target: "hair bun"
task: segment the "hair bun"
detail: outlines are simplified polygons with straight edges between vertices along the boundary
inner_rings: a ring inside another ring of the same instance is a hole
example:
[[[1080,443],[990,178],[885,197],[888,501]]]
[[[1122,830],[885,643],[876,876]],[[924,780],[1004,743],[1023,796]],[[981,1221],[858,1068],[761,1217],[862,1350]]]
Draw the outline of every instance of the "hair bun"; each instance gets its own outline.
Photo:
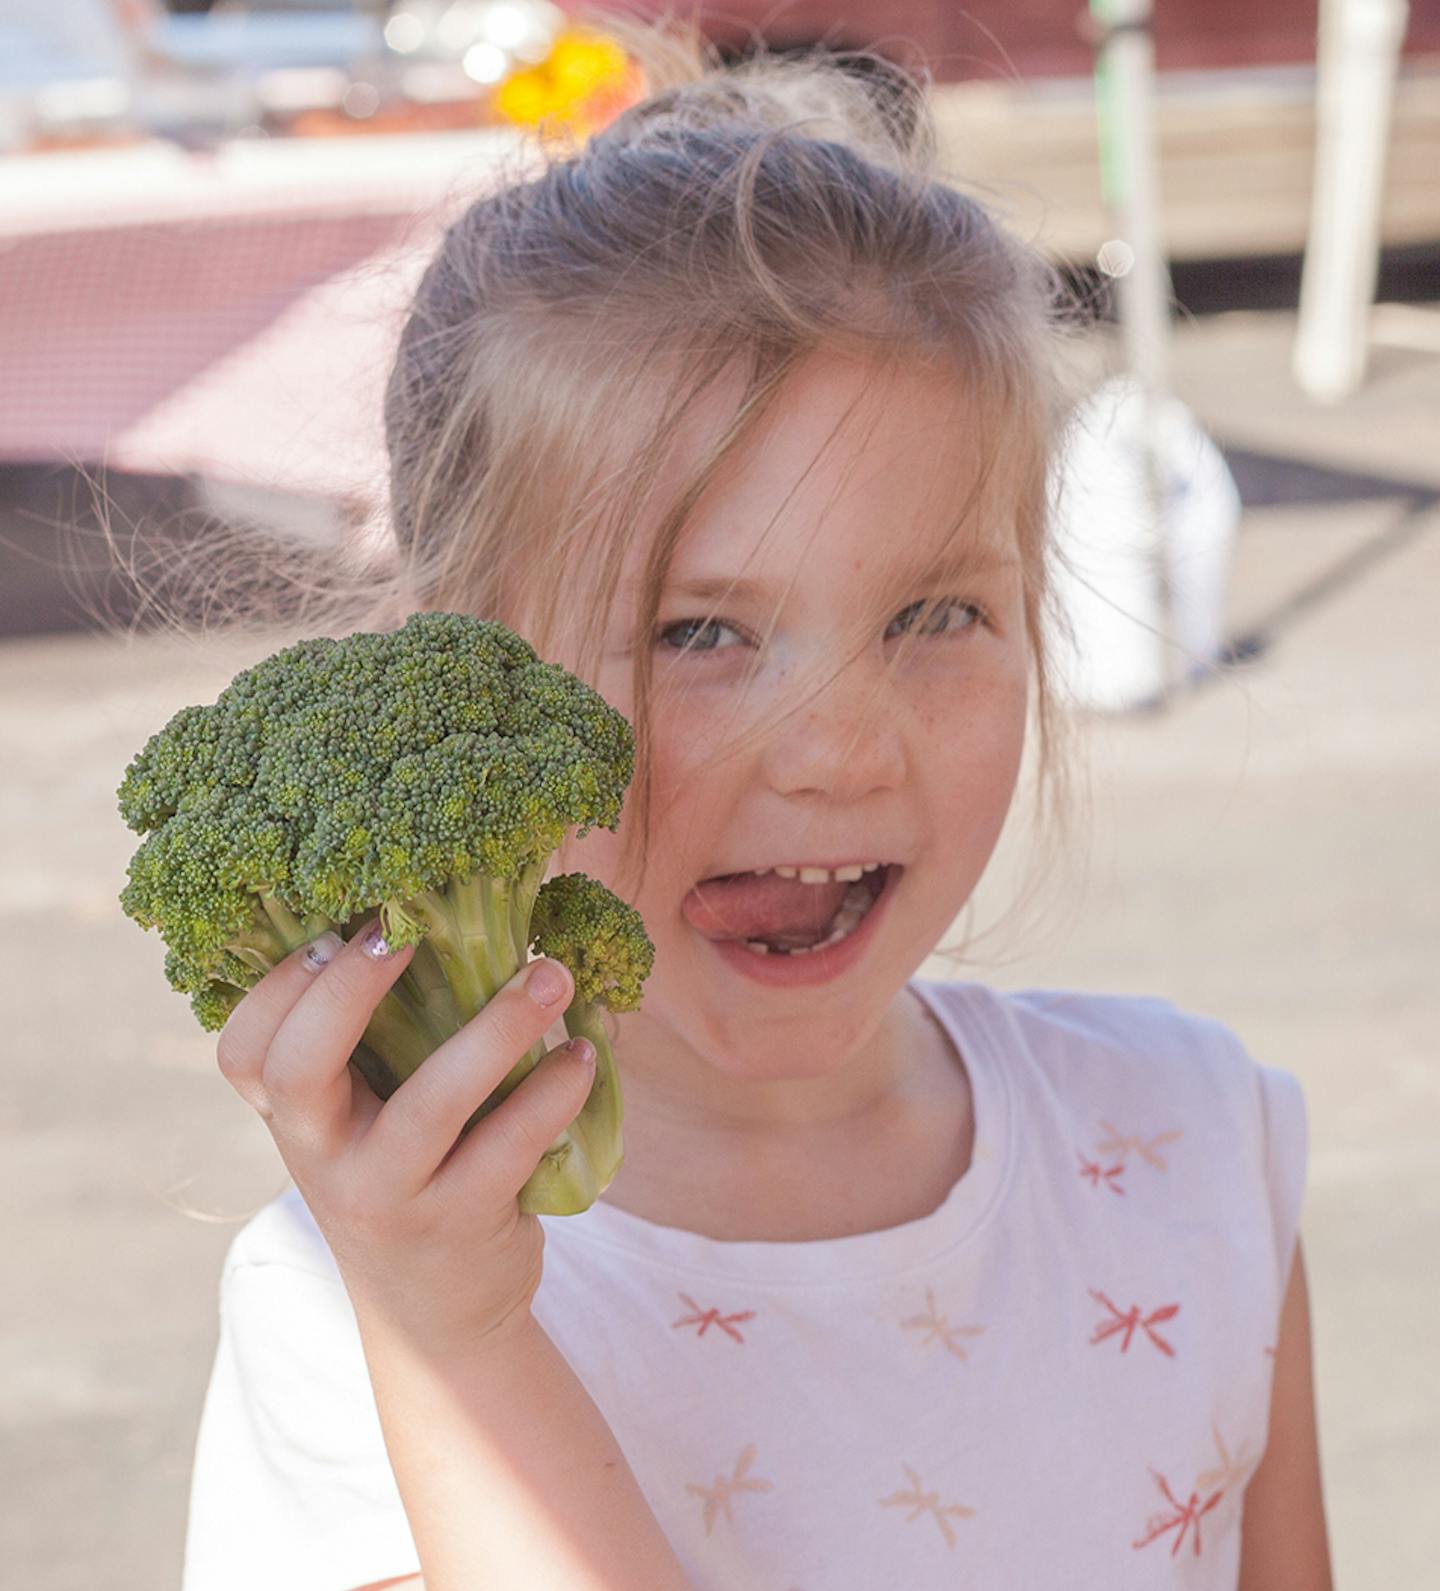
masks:
[[[877,164],[928,173],[937,156],[933,122],[921,112],[930,79],[871,49],[829,50],[820,45],[780,55],[767,50],[727,63],[703,37],[696,22],[671,18],[639,24],[607,16],[603,25],[639,66],[644,77],[643,97],[590,139],[585,150],[604,151],[664,142],[668,134],[737,124],[843,144]]]

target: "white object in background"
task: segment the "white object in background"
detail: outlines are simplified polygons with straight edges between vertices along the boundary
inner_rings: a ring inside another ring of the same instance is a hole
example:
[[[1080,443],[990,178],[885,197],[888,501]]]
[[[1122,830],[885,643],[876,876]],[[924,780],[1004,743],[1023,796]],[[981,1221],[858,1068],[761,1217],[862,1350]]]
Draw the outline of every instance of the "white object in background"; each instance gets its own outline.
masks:
[[[1183,402],[1171,396],[1147,397],[1137,381],[1121,376],[1105,383],[1082,404],[1073,418],[1055,471],[1056,598],[1074,631],[1074,646],[1056,637],[1056,673],[1062,689],[1076,706],[1103,712],[1161,705],[1170,678],[1204,674],[1218,661],[1225,644],[1226,597],[1234,538],[1242,511],[1239,492],[1223,456]],[[1157,525],[1147,473],[1147,424],[1152,425],[1164,508]],[[1169,647],[1177,649],[1179,667],[1167,669]]]
[[[1166,515],[1158,415],[1169,391],[1172,289],[1163,235],[1161,193],[1161,158],[1155,114],[1156,80],[1152,0],[1089,0],[1097,52],[1095,82],[1102,184],[1107,211],[1117,232],[1098,252],[1097,265],[1117,279],[1117,308],[1128,373],[1152,398],[1141,433],[1150,518],[1165,535]],[[1167,671],[1159,684],[1159,695],[1169,698],[1180,679],[1173,655],[1163,651],[1160,658]],[[1173,626],[1166,589],[1160,586],[1156,627],[1168,632]]]
[[[1107,210],[1119,235],[1101,248],[1100,269],[1118,278],[1117,301],[1129,372],[1157,394],[1168,390],[1172,290],[1163,233],[1160,151],[1156,120],[1156,79],[1151,0],[1090,0],[1098,41],[1096,90],[1102,183]],[[1107,251],[1122,262],[1117,266],[1105,258]]]
[[[1367,359],[1368,321],[1378,273],[1381,209],[1395,79],[1409,11],[1407,0],[1320,0],[1316,158],[1309,235],[1303,263],[1298,326],[1292,364],[1295,379],[1308,396],[1321,402],[1338,401],[1354,391],[1363,378]]]

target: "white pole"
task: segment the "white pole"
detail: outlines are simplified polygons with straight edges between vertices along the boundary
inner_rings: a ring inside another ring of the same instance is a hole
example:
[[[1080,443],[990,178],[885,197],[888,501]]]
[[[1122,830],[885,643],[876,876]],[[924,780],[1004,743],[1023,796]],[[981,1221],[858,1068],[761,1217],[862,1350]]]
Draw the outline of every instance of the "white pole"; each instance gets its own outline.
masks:
[[[1169,698],[1183,673],[1176,651],[1167,526],[1167,491],[1158,426],[1159,408],[1169,391],[1171,285],[1162,233],[1151,0],[1090,0],[1097,33],[1097,93],[1104,197],[1119,235],[1110,246],[1112,261],[1101,266],[1117,276],[1120,320],[1128,370],[1140,386],[1145,409],[1145,464],[1153,539],[1153,569],[1160,629],[1162,695]]]
[[[1298,324],[1292,362],[1294,377],[1307,395],[1319,402],[1339,401],[1354,391],[1363,379],[1367,360],[1368,322],[1378,274],[1381,208],[1394,87],[1409,10],[1407,0],[1321,0],[1318,53],[1316,160],[1309,235],[1303,263]]]

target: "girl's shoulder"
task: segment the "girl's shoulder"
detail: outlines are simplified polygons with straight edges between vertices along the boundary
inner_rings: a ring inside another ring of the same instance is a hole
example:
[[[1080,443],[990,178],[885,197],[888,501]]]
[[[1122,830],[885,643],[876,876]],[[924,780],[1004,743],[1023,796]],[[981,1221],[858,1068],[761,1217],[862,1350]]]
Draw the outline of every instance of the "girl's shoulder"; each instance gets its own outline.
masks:
[[[918,986],[961,1044],[966,1033],[983,1040],[997,1061],[1008,1061],[1011,1075],[1031,1073],[1054,1090],[1089,1098],[1108,1085],[1167,1093],[1177,1089],[1250,1096],[1291,1085],[1298,1094],[1299,1083],[1288,1071],[1256,1061],[1237,1032],[1213,1016],[1184,1008],[1167,998],[1150,995],[1085,991],[1061,988],[1030,988],[1008,991],[975,982],[948,979]]]
[[[1215,1203],[1217,1178],[1236,1189],[1238,1216],[1247,1197],[1266,1198],[1274,1221],[1277,1263],[1283,1280],[1303,1198],[1309,1150],[1307,1106],[1300,1078],[1286,1068],[1256,1060],[1240,1036],[1224,1022],[1161,997],[1045,988],[1004,991],[975,982],[945,981],[922,985],[919,991],[946,1023],[967,1061],[994,1074],[981,1080],[1006,1098],[1016,1146],[1032,1165],[1049,1166],[1061,1182],[1088,1176],[1097,1187],[1130,1188],[1137,1178],[1157,1177],[1174,1188],[1177,1210]]]
[[[1144,994],[1101,992],[1054,987],[1007,990],[965,979],[916,982],[939,1006],[963,1019],[967,1015],[1022,1037],[1046,1057],[1068,1051],[1110,1055],[1168,1054],[1180,1049],[1217,1054],[1233,1052],[1240,1042],[1232,1030],[1213,1017],[1183,1008],[1168,998]]]

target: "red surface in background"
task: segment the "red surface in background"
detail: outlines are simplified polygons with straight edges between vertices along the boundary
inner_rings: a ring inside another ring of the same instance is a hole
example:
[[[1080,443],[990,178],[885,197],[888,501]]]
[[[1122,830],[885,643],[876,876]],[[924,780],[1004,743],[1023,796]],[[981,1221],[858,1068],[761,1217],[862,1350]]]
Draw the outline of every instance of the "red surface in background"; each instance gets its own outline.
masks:
[[[1084,75],[1094,60],[1080,29],[1089,12],[1084,0],[713,0],[594,0],[623,15],[646,16],[665,9],[680,15],[698,14],[707,37],[727,48],[739,48],[761,28],[771,45],[780,48],[826,40],[840,47],[880,46],[885,54],[911,62],[917,48],[938,83],[971,78],[1005,79]],[[1314,62],[1318,0],[1154,0],[1154,28],[1160,70],[1190,70]],[[1405,52],[1409,57],[1440,50],[1440,0],[1411,0]],[[557,0],[563,9],[576,10],[581,0]]]
[[[46,458],[58,452],[81,459],[98,459],[156,405],[265,330],[291,305],[339,272],[372,256],[402,232],[405,217],[357,215],[332,218],[286,217],[207,218],[86,233],[59,233],[7,240],[0,276],[9,310],[0,316],[0,366],[8,375],[0,400],[0,458]]]

